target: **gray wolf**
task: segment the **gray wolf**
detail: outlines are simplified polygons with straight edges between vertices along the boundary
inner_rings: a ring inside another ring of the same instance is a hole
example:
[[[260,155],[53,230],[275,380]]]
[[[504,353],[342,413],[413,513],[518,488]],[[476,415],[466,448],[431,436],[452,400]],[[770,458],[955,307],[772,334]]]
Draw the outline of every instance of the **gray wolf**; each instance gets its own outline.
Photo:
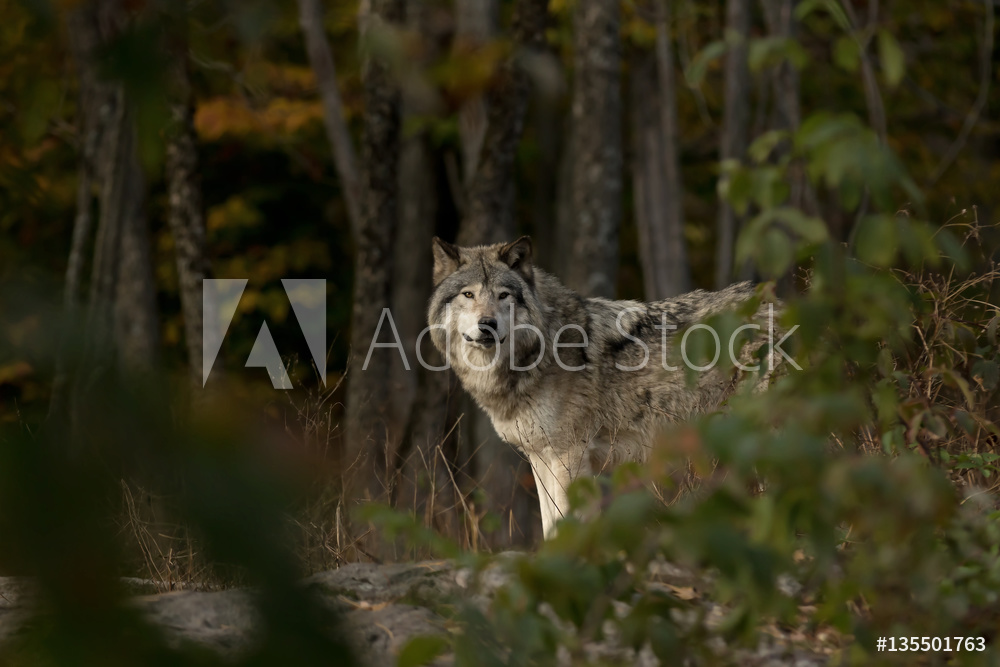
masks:
[[[463,385],[491,419],[497,434],[528,457],[538,489],[544,536],[552,536],[556,522],[570,510],[566,489],[573,480],[625,461],[645,461],[657,433],[667,424],[682,421],[696,414],[716,410],[736,390],[741,374],[728,362],[698,373],[694,384],[687,383],[685,371],[667,363],[668,353],[675,352],[686,328],[751,301],[756,291],[748,281],[714,292],[698,290],[670,299],[650,303],[582,297],[532,263],[532,243],[527,236],[510,243],[476,247],[458,247],[434,238],[434,291],[427,311],[432,340],[451,365]],[[746,362],[762,342],[747,343],[738,354]],[[770,372],[760,372],[753,381],[765,387]],[[771,347],[766,365],[773,370],[776,358]],[[767,310],[762,305],[754,317],[759,323]],[[726,341],[720,341],[725,356]]]

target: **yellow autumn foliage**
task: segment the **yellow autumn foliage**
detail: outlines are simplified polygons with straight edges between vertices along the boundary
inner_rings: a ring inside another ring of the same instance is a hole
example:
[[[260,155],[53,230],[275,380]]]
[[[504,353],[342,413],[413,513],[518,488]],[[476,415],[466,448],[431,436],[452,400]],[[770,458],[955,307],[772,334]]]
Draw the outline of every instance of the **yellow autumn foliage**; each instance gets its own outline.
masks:
[[[215,231],[225,228],[248,228],[256,226],[262,221],[262,215],[258,209],[247,202],[245,198],[237,195],[229,198],[221,204],[210,208],[208,212],[206,225],[209,232]]]
[[[272,98],[264,107],[257,109],[251,108],[243,98],[228,96],[217,96],[201,101],[198,105],[195,116],[195,127],[200,138],[207,141],[214,141],[224,137],[245,138],[255,135],[277,138],[286,138],[295,134],[312,122],[322,122],[322,104],[317,100],[301,100],[285,97]]]

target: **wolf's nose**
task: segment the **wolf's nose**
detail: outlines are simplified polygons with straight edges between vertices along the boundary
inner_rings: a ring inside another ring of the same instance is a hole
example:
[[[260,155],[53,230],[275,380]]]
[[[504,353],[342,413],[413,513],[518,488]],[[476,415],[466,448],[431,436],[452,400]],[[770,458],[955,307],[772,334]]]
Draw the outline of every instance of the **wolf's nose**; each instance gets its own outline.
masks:
[[[484,317],[479,320],[479,328],[482,333],[491,335],[497,332],[497,320],[494,318]]]

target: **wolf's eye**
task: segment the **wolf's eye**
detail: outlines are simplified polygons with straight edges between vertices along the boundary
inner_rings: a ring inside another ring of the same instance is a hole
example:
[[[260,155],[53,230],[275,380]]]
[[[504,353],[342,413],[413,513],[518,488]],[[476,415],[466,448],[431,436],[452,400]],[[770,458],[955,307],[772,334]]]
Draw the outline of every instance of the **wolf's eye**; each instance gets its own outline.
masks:
[[[470,299],[474,297],[474,294],[470,291],[465,291],[467,292],[463,292],[463,296]]]
[[[508,292],[503,292],[498,295],[498,299],[503,300],[505,299],[510,296]]]

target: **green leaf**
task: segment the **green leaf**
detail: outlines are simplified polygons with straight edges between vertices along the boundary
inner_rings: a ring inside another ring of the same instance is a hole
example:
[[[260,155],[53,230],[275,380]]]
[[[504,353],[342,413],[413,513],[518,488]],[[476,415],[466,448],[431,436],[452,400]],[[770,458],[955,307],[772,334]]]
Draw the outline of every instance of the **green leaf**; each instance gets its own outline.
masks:
[[[959,375],[957,371],[949,368],[937,368],[930,371],[936,373],[941,377],[945,384],[959,389],[963,395],[970,410],[975,410],[975,399],[966,379]]]
[[[804,241],[810,244],[821,243],[827,240],[828,234],[826,224],[822,219],[806,215],[799,209],[788,207],[784,207],[773,210],[773,218],[780,222],[788,229],[796,234]]]
[[[885,29],[879,29],[878,36],[879,54],[883,72],[886,82],[890,87],[895,88],[902,80],[905,70],[905,54],[894,36]]]
[[[808,63],[809,57],[807,52],[796,40],[786,37],[766,37],[752,40],[748,50],[748,64],[751,71],[755,73],[759,72],[765,68],[779,65],[787,60],[795,69],[800,70]]]
[[[997,332],[1000,325],[1000,314],[991,319],[987,326],[987,338],[992,345],[997,345],[998,341]]]
[[[996,388],[1000,379],[1000,366],[993,360],[981,359],[972,366],[972,377],[983,386],[987,391],[991,391]]]
[[[817,9],[823,9],[827,11],[839,27],[846,32],[850,29],[850,24],[846,15],[843,10],[835,0],[803,0],[795,10],[795,15],[796,19],[801,20]]]
[[[409,640],[400,652],[397,662],[397,667],[417,667],[428,664],[449,649],[449,642],[445,637],[429,635],[430,636],[416,636]]]
[[[857,72],[861,62],[860,53],[857,43],[853,38],[846,36],[842,36],[835,41],[833,48],[833,60],[836,65],[844,70],[852,73]]]
[[[784,274],[791,265],[793,258],[793,250],[792,245],[786,234],[777,228],[772,227],[765,232],[757,252],[758,262],[758,267],[765,276],[772,277],[778,277]]]
[[[897,253],[897,227],[896,222],[891,216],[867,216],[857,223],[859,225],[856,242],[856,255],[862,261],[878,267],[886,267],[893,263]]]
[[[718,40],[708,44],[702,51],[695,55],[685,73],[685,77],[690,87],[698,87],[702,83],[708,68],[712,61],[716,60],[724,54],[728,47],[725,41]]]
[[[776,147],[783,141],[789,138],[789,132],[786,130],[771,130],[762,134],[751,143],[748,149],[747,154],[755,163],[760,164],[765,162]]]

